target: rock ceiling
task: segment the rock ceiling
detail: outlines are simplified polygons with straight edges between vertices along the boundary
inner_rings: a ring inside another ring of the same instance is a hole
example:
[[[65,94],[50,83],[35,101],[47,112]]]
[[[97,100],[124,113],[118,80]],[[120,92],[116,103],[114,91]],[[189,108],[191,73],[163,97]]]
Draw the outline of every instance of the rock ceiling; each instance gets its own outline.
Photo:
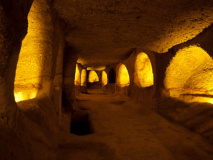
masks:
[[[201,32],[211,24],[213,23],[213,0],[131,0],[62,0],[54,0],[53,6],[59,16],[66,24],[66,40],[71,47],[75,48],[79,55],[81,63],[88,66],[109,65],[107,64],[116,63],[127,56],[132,49],[136,48],[140,48],[153,51],[160,53],[163,53],[173,46],[190,40]]]

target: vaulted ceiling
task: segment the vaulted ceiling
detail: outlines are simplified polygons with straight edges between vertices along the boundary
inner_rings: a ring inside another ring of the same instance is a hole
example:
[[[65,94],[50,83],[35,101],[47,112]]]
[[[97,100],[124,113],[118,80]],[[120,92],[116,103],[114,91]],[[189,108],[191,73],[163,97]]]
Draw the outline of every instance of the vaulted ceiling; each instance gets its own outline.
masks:
[[[200,33],[211,24],[213,23],[213,0],[103,0],[53,0],[53,6],[60,18],[65,22],[66,26],[65,30],[66,40],[69,45],[75,49],[80,58],[80,62],[85,65],[90,66],[107,65],[118,62],[126,57],[130,53],[132,49],[137,48],[163,53],[173,46],[188,41]]]

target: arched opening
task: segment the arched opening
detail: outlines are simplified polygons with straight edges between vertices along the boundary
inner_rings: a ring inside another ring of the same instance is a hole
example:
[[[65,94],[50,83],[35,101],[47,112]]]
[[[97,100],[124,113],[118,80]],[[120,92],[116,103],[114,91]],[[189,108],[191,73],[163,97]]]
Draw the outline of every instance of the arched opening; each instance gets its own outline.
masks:
[[[87,89],[93,89],[91,90],[96,89],[94,90],[99,89],[101,88],[101,83],[99,79],[99,77],[96,71],[92,70],[90,72],[89,70],[88,77]]]
[[[167,91],[171,97],[175,97],[189,102],[204,102],[213,103],[213,59],[209,56],[207,52],[200,47],[193,45],[195,46],[190,46],[179,50],[171,61],[166,71],[166,75],[164,83],[167,90]]]
[[[81,77],[79,68],[77,63],[76,65],[75,76],[75,80],[74,81],[75,85],[80,85],[81,83]]]
[[[109,80],[108,78],[108,83],[115,83],[116,79],[116,74],[114,69],[112,67],[109,72],[109,77],[108,75]]]
[[[149,58],[146,53],[142,52],[138,54],[136,58],[135,64],[134,81],[137,86],[142,87],[148,87],[153,85],[153,72],[151,62]]]
[[[86,69],[83,69],[81,73],[81,86],[86,86],[87,80],[87,73]]]
[[[102,71],[102,86],[103,86],[107,85],[108,81],[108,79],[107,75],[105,71]]]
[[[17,65],[14,86],[14,94],[16,102],[34,98],[39,95],[49,95],[51,84],[50,79],[52,76],[52,68],[53,58],[49,57],[54,57],[56,53],[54,50],[54,43],[53,39],[54,33],[53,21],[51,13],[45,11],[49,9],[49,6],[39,1],[34,1],[28,15],[28,30],[27,34],[22,42],[21,48]],[[42,9],[40,8],[42,4]]]
[[[125,65],[123,64],[121,64],[119,68],[118,72],[117,76],[118,74],[117,81],[117,85],[121,87],[125,87],[130,85],[130,80],[128,71]]]
[[[88,82],[92,83],[100,81],[99,80],[99,78],[97,74],[94,70],[93,70],[89,72]]]

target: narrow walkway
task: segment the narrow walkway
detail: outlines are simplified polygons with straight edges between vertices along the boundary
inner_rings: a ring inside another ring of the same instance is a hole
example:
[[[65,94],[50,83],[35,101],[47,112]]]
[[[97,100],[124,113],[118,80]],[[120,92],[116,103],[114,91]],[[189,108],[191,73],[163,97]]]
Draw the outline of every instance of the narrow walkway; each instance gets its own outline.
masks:
[[[108,94],[95,90],[89,92],[89,94],[80,94],[77,98],[77,107],[78,107],[89,112],[94,132],[95,133],[83,136],[71,135],[72,134],[60,135],[61,137],[60,152],[58,158],[60,160],[213,160],[213,145],[198,135],[191,132],[183,127],[168,121],[150,109],[152,106],[143,106],[135,103],[131,100],[114,94]]]

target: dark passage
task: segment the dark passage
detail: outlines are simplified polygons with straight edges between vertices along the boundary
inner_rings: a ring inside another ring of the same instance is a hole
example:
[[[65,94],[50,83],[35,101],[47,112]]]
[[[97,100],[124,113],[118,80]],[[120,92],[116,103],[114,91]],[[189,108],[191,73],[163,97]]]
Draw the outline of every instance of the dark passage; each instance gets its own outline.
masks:
[[[112,67],[109,72],[109,76],[108,83],[115,83],[116,79],[116,74],[114,69]]]

